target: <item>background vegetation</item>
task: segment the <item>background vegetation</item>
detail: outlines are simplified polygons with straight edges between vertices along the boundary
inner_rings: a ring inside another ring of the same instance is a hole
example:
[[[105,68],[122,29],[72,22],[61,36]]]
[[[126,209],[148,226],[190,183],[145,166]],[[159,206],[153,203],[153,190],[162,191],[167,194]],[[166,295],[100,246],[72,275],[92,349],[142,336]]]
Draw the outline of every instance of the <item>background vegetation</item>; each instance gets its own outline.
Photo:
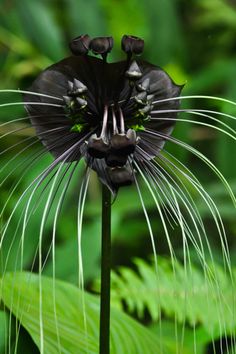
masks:
[[[236,4],[233,0],[90,0],[41,0],[0,0],[0,89],[7,88],[27,89],[32,81],[42,69],[69,55],[68,41],[81,33],[87,33],[91,36],[112,35],[115,41],[115,48],[109,60],[119,60],[122,56],[120,49],[120,39],[123,34],[133,34],[145,38],[145,59],[164,68],[179,85],[185,83],[183,94],[195,94],[214,95],[236,100]],[[137,268],[132,261],[136,258],[142,259],[149,264],[152,250],[149,234],[135,188],[128,188],[121,191],[113,207],[112,232],[112,257],[113,269],[124,265],[130,269],[132,282],[138,281],[135,276]],[[236,192],[236,144],[223,135],[206,128],[196,126],[186,123],[179,123],[174,134],[203,152],[217,164]],[[75,231],[77,201],[74,191],[78,188],[74,180],[73,188],[69,192],[59,222],[57,233],[56,256],[56,278],[77,284],[77,253]],[[99,277],[100,237],[100,185],[93,175],[85,210],[83,236],[84,272],[86,289],[96,289],[95,280]],[[219,181],[201,164],[186,151],[169,144],[168,149],[193,171],[199,177],[216,201],[226,226],[233,264],[236,265],[236,229],[235,212],[229,198]],[[150,303],[144,299],[135,299],[135,289],[131,289],[127,295],[122,293],[122,286],[119,291],[119,299],[114,295],[114,304],[123,308],[155,331],[158,331],[158,320]],[[168,353],[177,353],[175,331],[176,302],[172,299],[167,305],[162,304],[163,314],[163,330],[165,341],[169,346]],[[35,231],[39,226],[43,208],[43,202],[29,224],[27,243],[25,247],[24,267],[30,271],[39,235]],[[145,198],[155,232],[158,252],[167,264],[170,255],[161,224],[157,216],[154,204],[149,198]],[[214,256],[221,266],[221,246],[215,235],[216,231],[208,210],[196,194],[195,199],[207,228],[207,232]],[[3,218],[3,222],[10,212],[23,190],[51,159],[48,155],[36,168],[25,175],[9,204]],[[212,353],[211,337],[206,334],[207,321],[197,314],[198,331],[197,354]],[[1,150],[18,142],[24,137],[30,136],[34,133],[30,129],[12,134],[1,140]],[[190,310],[185,333],[184,353],[193,353],[193,323]],[[20,178],[20,172],[16,170],[0,188],[0,203],[3,205],[9,190]],[[23,109],[16,107],[0,109],[0,117],[2,121],[24,116]],[[172,244],[181,261],[183,252],[180,231],[177,225],[171,235]],[[19,349],[22,342],[24,350],[18,353],[37,353],[36,348],[22,329]],[[8,270],[16,269],[17,243],[11,249],[8,259]],[[52,216],[47,223],[47,234],[44,241],[44,252],[46,257],[51,238]],[[217,102],[210,108],[234,114],[234,110],[224,103]],[[0,156],[2,164],[14,156],[22,146]],[[1,102],[20,100],[19,95],[1,94]],[[1,256],[1,262],[5,263],[11,243],[10,239],[4,246]],[[48,275],[52,275],[52,262],[49,257],[43,272]],[[5,346],[5,335],[0,324],[0,348]],[[38,146],[33,146],[27,150],[22,158],[35,152]],[[21,210],[10,227],[14,234]],[[163,265],[164,274],[171,279],[171,271],[167,266]],[[197,104],[201,108],[210,106],[201,100]],[[0,134],[5,134],[8,128],[0,127]],[[193,107],[197,103],[189,101],[186,106]],[[121,299],[130,298],[130,302],[126,303]],[[5,170],[3,176],[7,176],[10,170]],[[177,325],[184,324],[180,317]],[[216,335],[216,352],[219,352]],[[236,128],[235,122],[230,122],[231,126]],[[118,285],[114,280],[114,290]],[[6,320],[3,314],[0,320]],[[166,291],[171,290],[170,284]]]

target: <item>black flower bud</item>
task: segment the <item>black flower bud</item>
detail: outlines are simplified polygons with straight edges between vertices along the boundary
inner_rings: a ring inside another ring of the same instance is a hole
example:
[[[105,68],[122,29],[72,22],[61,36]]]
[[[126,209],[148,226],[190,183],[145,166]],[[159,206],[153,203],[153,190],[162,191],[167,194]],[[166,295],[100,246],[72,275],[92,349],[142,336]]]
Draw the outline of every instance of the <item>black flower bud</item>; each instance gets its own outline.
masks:
[[[90,48],[94,54],[98,55],[99,54],[104,55],[108,53],[112,50],[113,44],[113,38],[111,37],[97,37],[93,39],[92,40],[90,44]]]
[[[131,129],[129,129],[126,134],[117,134],[113,135],[110,142],[111,146],[111,149],[118,154],[125,156],[129,156],[128,155],[133,153],[135,149],[136,145],[136,141],[137,139],[135,131]]]
[[[90,138],[87,145],[87,150],[90,156],[96,158],[104,158],[108,152],[109,146],[103,139],[104,138],[99,137],[98,138],[96,134],[93,134]]]
[[[107,166],[112,167],[120,167],[124,166],[127,162],[128,156],[124,155],[122,155],[110,152],[105,158]]]
[[[121,167],[107,168],[107,171],[113,185],[117,189],[122,186],[126,186],[131,185],[134,181],[133,173],[129,165],[128,164],[123,167]]]
[[[72,54],[79,56],[79,55],[83,55],[87,54],[89,50],[89,46],[91,41],[91,38],[86,34],[87,35],[82,35],[75,38],[69,43],[70,51],[71,49]]]
[[[138,37],[129,35],[124,35],[122,38],[121,44],[122,50],[128,54],[134,54],[138,55],[142,54],[144,47],[144,40]]]

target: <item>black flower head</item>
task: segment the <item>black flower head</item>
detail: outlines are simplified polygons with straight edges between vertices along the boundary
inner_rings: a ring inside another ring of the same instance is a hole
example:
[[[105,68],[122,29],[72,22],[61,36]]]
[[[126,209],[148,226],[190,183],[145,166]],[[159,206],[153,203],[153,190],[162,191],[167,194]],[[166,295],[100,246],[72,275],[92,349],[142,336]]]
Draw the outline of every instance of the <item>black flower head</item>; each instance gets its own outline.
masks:
[[[78,37],[71,42],[70,47],[73,55],[49,67],[41,73],[32,85],[31,90],[45,95],[33,96],[27,93],[24,98],[27,110],[36,129],[37,134],[44,145],[58,161],[78,161],[83,157],[90,168],[96,171],[101,181],[109,187],[111,191],[116,192],[120,186],[132,184],[135,171],[133,163],[139,163],[150,160],[158,156],[175,125],[176,115],[175,111],[179,108],[179,100],[174,98],[179,96],[182,87],[175,84],[164,70],[143,60],[132,58],[132,54],[140,54],[143,47],[143,40],[130,36],[124,36],[122,40],[122,48],[127,52],[127,60],[113,63],[106,63],[107,53],[111,51],[113,44],[113,37],[100,37],[91,40],[88,35]],[[89,49],[102,56],[102,59],[86,55]]]

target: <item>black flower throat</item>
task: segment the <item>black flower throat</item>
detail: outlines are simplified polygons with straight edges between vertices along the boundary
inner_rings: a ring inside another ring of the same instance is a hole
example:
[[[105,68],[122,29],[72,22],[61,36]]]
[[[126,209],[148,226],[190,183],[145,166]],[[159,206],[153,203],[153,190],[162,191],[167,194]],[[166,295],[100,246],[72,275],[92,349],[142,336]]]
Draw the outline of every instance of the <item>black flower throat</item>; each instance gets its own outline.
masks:
[[[170,77],[160,68],[147,62],[133,57],[142,53],[144,43],[142,39],[132,36],[122,36],[122,48],[127,54],[127,60],[114,63],[107,63],[107,54],[111,51],[113,44],[113,37],[100,37],[91,40],[89,36],[85,35],[76,38],[69,44],[73,55],[51,66],[41,73],[31,86],[30,91],[37,92],[51,97],[26,94],[24,98],[27,111],[30,115],[31,122],[35,126],[37,135],[44,145],[58,161],[77,161],[84,157],[88,167],[96,171],[101,181],[105,184],[115,193],[121,186],[132,184],[134,180],[133,160],[137,162],[154,159],[160,152],[173,129],[175,124],[176,113],[162,112],[179,109],[179,100],[164,100],[179,96],[182,86],[175,85]],[[88,55],[89,51],[101,56],[101,59]],[[152,121],[152,117],[159,118]],[[158,136],[151,132],[158,132]],[[159,109],[162,113],[158,114]]]

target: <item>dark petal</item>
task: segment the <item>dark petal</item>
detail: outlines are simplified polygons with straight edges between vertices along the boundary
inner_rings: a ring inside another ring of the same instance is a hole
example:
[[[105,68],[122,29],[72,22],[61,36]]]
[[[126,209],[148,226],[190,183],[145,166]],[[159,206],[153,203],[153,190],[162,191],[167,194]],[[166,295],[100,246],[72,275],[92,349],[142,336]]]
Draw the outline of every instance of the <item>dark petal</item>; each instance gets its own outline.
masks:
[[[70,102],[67,94],[70,84],[72,89],[76,88],[80,90],[82,86],[77,80],[87,88],[86,94],[87,108],[92,111],[92,115],[88,115],[87,119],[94,124],[101,124],[101,112],[104,108],[104,102],[112,101],[117,95],[117,91],[118,85],[113,84],[119,82],[122,73],[124,76],[125,66],[125,62],[110,64],[105,63],[101,60],[93,57],[77,57],[73,56],[65,59],[51,66],[45,70],[38,76],[29,89],[29,91],[55,96],[62,99],[62,101],[50,98],[28,94],[24,94],[25,107],[31,118],[31,123],[35,126],[37,135],[44,145],[54,156],[58,156],[62,153],[67,150],[69,143],[59,147],[53,147],[53,141],[58,138],[59,132],[57,128],[67,127],[60,134],[64,137],[68,137],[67,142],[75,138],[80,139],[84,134],[70,131],[73,125],[71,120],[66,116],[65,111],[66,101]],[[41,105],[42,103],[62,105],[64,107],[45,106]],[[56,132],[49,135],[46,133],[50,126]]]
[[[153,95],[152,102],[163,100],[170,98],[179,97],[182,89],[184,85],[176,85],[167,73],[160,68],[146,62],[140,61],[138,63],[143,73],[141,80],[139,80],[138,85],[143,86],[144,82],[148,93]],[[159,113],[152,113],[152,111],[165,110],[178,110],[180,105],[180,100],[172,100],[160,103],[152,103],[153,107],[149,114],[151,117],[160,119],[145,122],[145,128],[153,130],[158,133],[164,134],[170,136],[174,128],[177,118],[177,113],[173,112]],[[151,135],[144,131],[145,132],[139,132],[140,139],[139,146],[147,152],[151,159],[158,155],[165,143],[166,139]],[[172,120],[163,120],[170,118]],[[147,81],[149,84],[147,88]]]
[[[26,102],[25,107],[30,117],[32,124],[36,128],[36,133],[43,144],[53,155],[57,157],[65,151],[67,150],[70,145],[70,141],[75,139],[79,140],[83,135],[69,131],[73,125],[69,118],[65,114],[64,107],[44,106],[43,103],[50,104],[65,105],[64,101],[61,101],[41,96],[37,96],[29,94],[24,94],[24,101]],[[55,64],[41,73],[33,83],[29,90],[30,91],[41,93],[58,97],[63,99],[63,95],[67,97],[68,81],[69,80],[73,81],[73,73],[68,73],[72,70],[67,68],[65,64],[61,69],[59,64]],[[55,146],[54,141],[60,137],[64,138],[66,137],[64,145]],[[48,129],[53,129],[55,133],[48,134]],[[29,102],[34,103],[30,106]],[[39,105],[35,104],[39,102]],[[62,130],[59,128],[65,128]]]
[[[91,41],[90,36],[86,34],[87,35],[82,35],[75,38],[69,43],[70,51],[71,49],[72,54],[77,55],[82,55],[87,54],[89,50],[89,46]]]
[[[142,87],[143,84],[148,93],[156,95],[154,100],[157,100],[179,96],[180,93],[184,85],[176,85],[168,74],[164,70],[159,67],[144,61],[136,60],[143,74],[141,79],[137,82],[137,86]],[[163,104],[165,107],[170,105],[169,101],[168,103]],[[179,101],[174,101],[177,106]]]

